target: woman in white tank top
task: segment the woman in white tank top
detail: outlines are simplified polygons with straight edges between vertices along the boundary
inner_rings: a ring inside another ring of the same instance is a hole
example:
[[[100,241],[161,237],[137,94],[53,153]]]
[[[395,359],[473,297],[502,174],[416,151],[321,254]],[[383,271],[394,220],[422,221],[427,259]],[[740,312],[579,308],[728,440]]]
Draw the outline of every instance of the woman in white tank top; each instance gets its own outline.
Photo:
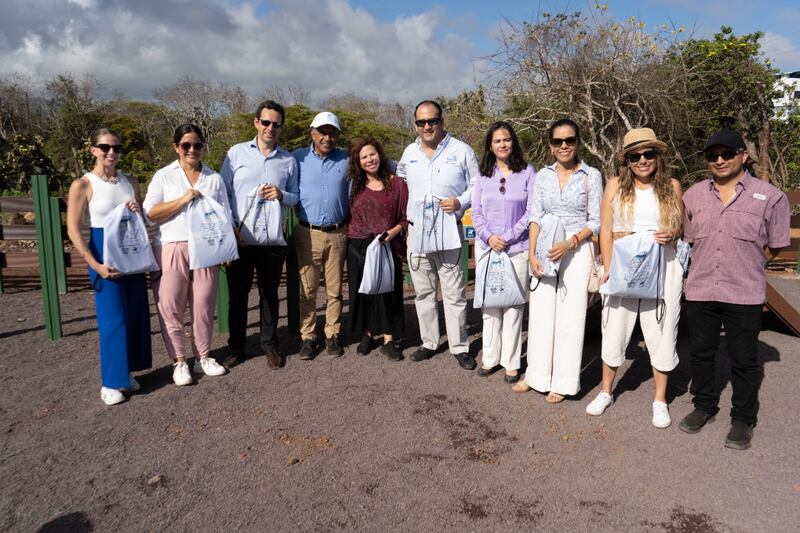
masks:
[[[95,158],[93,170],[71,183],[68,197],[67,218],[68,235],[75,248],[88,264],[90,279],[94,287],[100,349],[101,399],[109,406],[125,401],[124,392],[137,391],[140,387],[131,373],[151,368],[150,326],[145,274],[124,275],[103,263],[103,229],[105,217],[120,204],[127,203],[132,212],[140,212],[141,198],[137,182],[117,171],[116,167],[121,155],[121,136],[110,129],[99,129],[93,135],[90,151]],[[89,244],[83,240],[80,225],[87,208],[91,227]]]
[[[629,131],[624,137],[623,148],[617,157],[621,167],[619,177],[608,180],[601,206],[600,246],[606,273],[602,282],[608,280],[608,272],[616,266],[612,262],[613,240],[630,233],[654,231],[656,242],[660,244],[666,260],[663,299],[640,299],[609,296],[605,298],[602,319],[602,359],[603,363],[602,388],[598,395],[586,408],[587,415],[601,415],[613,402],[612,389],[617,370],[625,362],[625,353],[638,317],[652,365],[655,389],[652,410],[652,425],[663,429],[671,424],[666,397],[668,374],[678,363],[676,344],[682,285],[683,270],[676,257],[674,243],[682,234],[683,207],[680,182],[668,176],[665,158],[667,145],[657,139],[651,128],[641,128]]]

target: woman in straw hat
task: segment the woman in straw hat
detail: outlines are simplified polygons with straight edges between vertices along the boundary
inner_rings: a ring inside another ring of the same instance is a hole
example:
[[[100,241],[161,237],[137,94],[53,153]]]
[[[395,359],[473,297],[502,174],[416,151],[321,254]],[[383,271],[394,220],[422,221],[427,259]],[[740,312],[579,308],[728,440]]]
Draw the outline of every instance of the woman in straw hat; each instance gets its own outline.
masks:
[[[602,326],[602,389],[586,409],[587,414],[600,415],[613,403],[612,388],[617,371],[625,359],[625,352],[638,316],[650,358],[655,386],[652,423],[655,427],[666,428],[671,422],[666,401],[668,374],[678,363],[676,344],[682,287],[683,270],[677,258],[674,245],[682,233],[683,207],[680,182],[670,177],[665,159],[667,145],[658,139],[651,128],[631,129],[624,137],[623,148],[616,156],[621,169],[618,177],[608,180],[601,206],[600,246],[606,274],[601,281],[605,282],[611,269],[622,267],[612,264],[613,241],[617,238],[634,233],[652,231],[666,258],[663,299],[639,299],[608,296],[604,303]]]

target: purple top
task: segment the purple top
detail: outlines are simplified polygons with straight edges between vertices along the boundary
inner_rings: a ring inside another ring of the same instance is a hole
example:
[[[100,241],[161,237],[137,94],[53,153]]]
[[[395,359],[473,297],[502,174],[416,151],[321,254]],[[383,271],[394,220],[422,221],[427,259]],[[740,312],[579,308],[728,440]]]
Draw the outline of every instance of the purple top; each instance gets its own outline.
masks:
[[[713,301],[749,305],[763,304],[766,299],[765,253],[763,247],[780,248],[790,245],[790,207],[785,194],[767,182],[753,178],[747,171],[736,186],[736,193],[730,204],[724,205],[712,179],[707,179],[692,186],[683,196],[685,206],[684,239],[692,244],[691,263],[685,289],[686,299],[694,301]]]
[[[408,224],[406,216],[408,197],[408,187],[401,177],[393,176],[390,183],[391,189],[388,193],[382,190],[377,191],[366,188],[351,200],[350,207],[350,219],[348,227],[348,237],[352,239],[363,239],[379,235],[385,231],[399,224],[403,227],[403,233],[407,232]],[[390,241],[400,258],[405,258],[404,240],[401,234]]]
[[[478,237],[483,245],[488,248],[488,240],[494,234],[501,236],[507,243],[506,252],[510,254],[528,250],[528,227],[532,212],[533,190],[536,174],[534,168],[528,165],[523,171],[511,173],[506,177],[504,194],[500,192],[500,180],[503,176],[496,166],[492,176],[479,176],[475,181],[472,192],[472,220]]]

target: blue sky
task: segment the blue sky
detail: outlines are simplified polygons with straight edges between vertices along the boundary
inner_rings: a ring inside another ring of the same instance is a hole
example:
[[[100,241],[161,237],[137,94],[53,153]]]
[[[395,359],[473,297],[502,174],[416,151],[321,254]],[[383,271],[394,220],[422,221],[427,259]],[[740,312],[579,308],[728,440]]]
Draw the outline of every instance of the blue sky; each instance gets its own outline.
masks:
[[[497,34],[505,21],[533,20],[539,12],[592,10],[595,2],[441,0],[436,2],[351,0],[0,0],[0,77],[20,77],[41,84],[64,71],[77,76],[90,75],[100,80],[105,88],[147,100],[157,88],[175,83],[184,76],[241,87],[253,98],[261,97],[274,87],[303,88],[312,104],[334,95],[350,94],[406,104],[434,96],[450,96],[488,82],[483,58],[498,49]],[[710,37],[723,25],[730,25],[738,35],[762,30],[765,54],[783,71],[800,70],[800,6],[785,0],[759,3],[741,0],[640,0],[608,1],[608,13],[618,21],[634,15],[652,28],[663,23],[686,27],[698,37]]]

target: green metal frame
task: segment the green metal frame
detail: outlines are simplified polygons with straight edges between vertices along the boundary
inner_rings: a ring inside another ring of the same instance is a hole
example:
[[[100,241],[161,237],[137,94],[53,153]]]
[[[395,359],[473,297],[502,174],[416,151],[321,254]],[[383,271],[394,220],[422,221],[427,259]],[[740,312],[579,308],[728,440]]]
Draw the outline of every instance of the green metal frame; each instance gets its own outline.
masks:
[[[46,176],[40,175],[31,176],[38,248],[38,254],[46,334],[50,340],[56,340],[62,338],[62,332],[58,292],[59,285],[58,280],[56,254],[60,250],[62,269],[63,271],[63,241],[59,249],[54,249],[55,236],[53,230],[54,225],[52,205],[48,192],[48,180]],[[59,227],[58,233],[60,236],[60,216],[57,220]]]
[[[228,311],[229,307],[229,292],[227,280],[227,267],[222,266],[219,271],[217,291],[216,304],[217,332],[226,333],[229,331],[229,315]]]

